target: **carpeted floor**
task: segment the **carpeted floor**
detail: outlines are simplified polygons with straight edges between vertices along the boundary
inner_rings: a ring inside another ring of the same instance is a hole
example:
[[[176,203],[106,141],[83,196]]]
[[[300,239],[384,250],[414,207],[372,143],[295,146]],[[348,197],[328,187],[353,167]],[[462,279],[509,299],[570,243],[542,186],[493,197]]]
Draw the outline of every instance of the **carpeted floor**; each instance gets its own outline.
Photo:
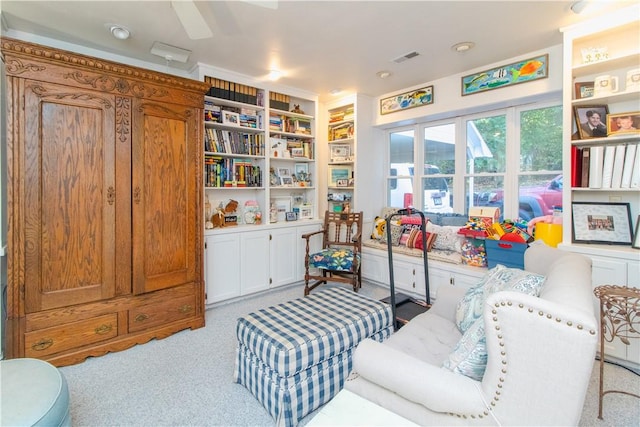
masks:
[[[237,318],[252,311],[302,296],[302,286],[296,286],[276,290],[208,310],[206,314],[206,327],[193,331],[184,331],[162,340],[156,340],[124,351],[86,360],[84,363],[61,368],[68,381],[71,394],[71,410],[74,426],[272,426],[276,423],[245,388],[232,382],[235,357],[235,327]],[[618,394],[605,395],[604,420],[598,420],[598,364],[594,361],[594,369],[580,425],[585,426],[640,426],[640,399]],[[623,389],[640,394],[640,377],[622,368],[607,363],[605,374],[605,387]],[[361,292],[377,299],[387,296],[387,289],[365,283]],[[313,417],[313,413],[301,421],[302,426]]]

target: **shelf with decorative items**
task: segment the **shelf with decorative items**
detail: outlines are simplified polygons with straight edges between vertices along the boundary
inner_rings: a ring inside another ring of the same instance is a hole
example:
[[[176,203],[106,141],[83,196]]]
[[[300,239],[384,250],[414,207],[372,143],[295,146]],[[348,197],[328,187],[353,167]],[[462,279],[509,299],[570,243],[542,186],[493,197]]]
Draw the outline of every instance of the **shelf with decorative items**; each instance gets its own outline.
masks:
[[[563,195],[563,241],[561,248],[589,256],[593,262],[593,287],[606,283],[640,287],[637,271],[640,267],[638,225],[640,218],[640,40],[638,36],[640,32],[640,5],[636,5],[563,29],[564,49],[563,114],[564,129],[563,172],[565,179]],[[640,362],[639,352],[634,356],[622,349],[607,349],[605,354],[629,361]]]
[[[327,196],[328,210],[336,212],[348,212],[353,206],[355,186],[355,110],[353,102],[328,110],[328,132],[327,136],[328,146],[327,179]]]
[[[315,112],[315,102],[270,91],[269,126],[269,188],[270,222],[288,221],[315,218],[316,172],[315,149],[315,121],[314,116],[304,111]]]

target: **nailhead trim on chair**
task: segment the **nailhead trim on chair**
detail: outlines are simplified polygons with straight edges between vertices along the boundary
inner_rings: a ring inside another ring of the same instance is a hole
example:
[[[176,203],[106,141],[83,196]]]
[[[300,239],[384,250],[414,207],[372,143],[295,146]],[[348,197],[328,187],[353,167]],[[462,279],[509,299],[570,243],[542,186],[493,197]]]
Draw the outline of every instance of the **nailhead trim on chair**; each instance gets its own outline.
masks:
[[[499,340],[499,346],[504,349],[499,352],[502,357],[501,362],[503,366],[501,369],[502,376],[498,376],[498,382],[495,389],[493,398],[489,405],[494,408],[499,400],[500,400],[501,390],[506,377],[507,371],[506,367],[507,363],[506,356],[505,344],[503,340],[503,335],[499,331],[501,330],[500,326],[496,324],[494,328],[497,333],[497,337]],[[481,419],[489,415],[489,411],[483,411],[483,414],[462,414],[448,413],[448,415],[455,416],[466,419],[469,417],[473,419],[477,418]],[[502,301],[495,304],[496,309],[505,306],[512,307],[513,303],[510,301]],[[550,320],[554,318],[553,314],[545,313],[541,310],[536,313],[541,317],[545,317]],[[495,308],[491,310],[493,315],[492,321],[497,323],[499,320],[497,316],[498,312]],[[585,327],[579,323],[575,328],[582,331]],[[566,325],[573,328],[573,322],[567,319]],[[523,303],[519,303],[516,308],[524,309],[525,307]],[[562,324],[562,319],[559,317],[555,317],[555,321]],[[590,335],[595,335],[597,332],[593,329],[589,331]],[[527,308],[528,313],[534,313],[534,308]]]

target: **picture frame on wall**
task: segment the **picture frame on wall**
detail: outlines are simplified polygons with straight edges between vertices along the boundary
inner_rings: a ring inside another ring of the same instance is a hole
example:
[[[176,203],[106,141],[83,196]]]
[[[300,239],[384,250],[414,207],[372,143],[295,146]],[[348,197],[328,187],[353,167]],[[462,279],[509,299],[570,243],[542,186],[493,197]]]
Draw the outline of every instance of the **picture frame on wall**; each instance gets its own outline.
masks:
[[[608,106],[606,105],[591,105],[587,106],[574,106],[574,117],[580,138],[581,139],[586,139],[603,137],[607,137],[607,117],[609,113]]]
[[[548,78],[549,72],[549,54],[544,54],[539,56],[504,65],[465,76],[461,78],[461,95],[465,96],[528,82],[540,79]]]
[[[630,208],[630,203],[585,202],[572,202],[572,243],[628,245],[632,244],[632,231]]]

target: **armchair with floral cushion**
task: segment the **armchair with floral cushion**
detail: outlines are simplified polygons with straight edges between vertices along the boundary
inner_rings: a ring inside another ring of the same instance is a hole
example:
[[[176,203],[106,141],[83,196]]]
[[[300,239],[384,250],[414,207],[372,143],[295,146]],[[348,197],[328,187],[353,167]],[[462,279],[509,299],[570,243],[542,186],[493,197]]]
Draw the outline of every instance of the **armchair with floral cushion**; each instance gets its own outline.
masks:
[[[361,286],[361,257],[363,212],[336,212],[326,211],[322,230],[301,235],[306,241],[305,264],[305,285],[304,296],[308,295],[310,291],[320,285],[329,282],[337,282],[350,284],[356,293]],[[310,238],[322,235],[322,247],[320,251],[310,254]]]

